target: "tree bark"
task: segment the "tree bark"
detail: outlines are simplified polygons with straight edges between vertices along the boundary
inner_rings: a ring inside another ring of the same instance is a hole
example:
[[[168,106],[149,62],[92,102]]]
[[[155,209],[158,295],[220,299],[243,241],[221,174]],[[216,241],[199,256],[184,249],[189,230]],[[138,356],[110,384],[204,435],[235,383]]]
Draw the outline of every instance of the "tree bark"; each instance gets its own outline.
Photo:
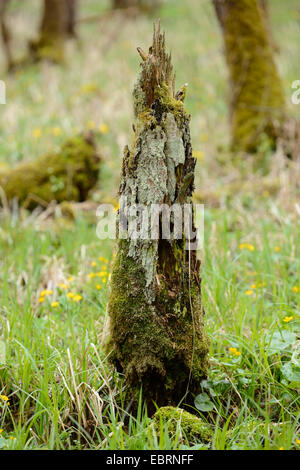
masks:
[[[0,0],[0,21],[1,35],[6,59],[8,71],[9,70],[13,68],[13,61],[11,49],[11,40],[10,33],[7,26],[6,21],[6,11],[8,3],[9,0]]]
[[[206,375],[208,363],[208,342],[204,331],[203,320],[204,313],[201,303],[201,281],[199,275],[200,262],[195,249],[187,250],[188,239],[163,239],[161,230],[156,240],[147,232],[146,239],[136,239],[125,229],[126,236],[119,237],[116,259],[111,280],[111,293],[108,307],[110,322],[110,342],[111,360],[120,372],[124,374],[132,396],[137,402],[140,387],[149,406],[153,406],[153,400],[159,405],[177,405],[187,392],[197,393],[200,389],[200,382]],[[192,155],[189,124],[190,118],[183,106],[184,86],[174,97],[174,76],[170,56],[166,53],[164,36],[159,29],[154,32],[153,44],[147,55],[139,48],[139,53],[143,59],[141,72],[133,91],[135,115],[134,134],[131,148],[125,147],[119,195],[126,199],[128,212],[142,204],[147,210],[146,218],[151,226],[149,213],[154,204],[165,204],[168,208],[177,203],[181,211],[185,204],[190,204],[194,186],[194,176],[195,160]],[[119,215],[119,227],[125,227],[126,211],[120,206]],[[173,226],[178,220],[174,213]],[[160,214],[159,223],[163,224],[164,220]]]
[[[231,110],[232,146],[234,150],[250,152],[255,152],[267,141],[272,147],[276,145],[276,139],[284,118],[285,106],[284,94],[281,81],[274,61],[273,54],[261,9],[257,0],[213,0],[216,12],[223,34],[226,59],[229,70],[231,90]]]
[[[97,154],[94,139],[90,136],[83,137],[79,135],[65,143],[60,151],[56,153],[44,155],[31,162],[18,164],[15,168],[5,170],[0,173],[0,181],[1,195],[9,202],[16,198],[20,204],[24,204],[29,209],[33,209],[40,204],[45,205],[54,200],[58,202],[69,201],[81,202],[86,200],[89,192],[97,182],[100,163],[100,158]]]

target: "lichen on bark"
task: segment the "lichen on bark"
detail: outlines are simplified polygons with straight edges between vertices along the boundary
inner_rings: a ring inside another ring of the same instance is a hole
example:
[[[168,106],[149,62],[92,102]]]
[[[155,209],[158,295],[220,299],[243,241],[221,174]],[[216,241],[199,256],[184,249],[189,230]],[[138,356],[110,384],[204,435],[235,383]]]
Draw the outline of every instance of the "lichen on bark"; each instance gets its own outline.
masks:
[[[205,377],[208,365],[208,343],[203,324],[204,312],[201,303],[201,281],[199,275],[200,262],[195,250],[187,251],[185,239],[162,239],[161,235],[156,239],[145,239],[119,238],[117,252],[111,280],[111,291],[108,307],[110,322],[110,340],[108,346],[110,357],[117,369],[125,375],[131,398],[136,399],[142,386],[143,396],[149,404],[155,402],[159,405],[176,405],[188,392],[188,398],[199,390],[201,380]],[[154,32],[153,43],[147,55],[139,49],[143,61],[140,75],[134,87],[133,95],[135,115],[134,134],[131,147],[125,146],[120,187],[120,196],[126,197],[128,207],[143,203],[148,209],[154,204],[165,204],[171,207],[175,202],[182,205],[190,203],[194,187],[194,176],[195,160],[192,155],[189,124],[190,118],[180,100],[182,93],[175,94],[173,69],[170,55],[166,53],[165,38],[159,27]]]
[[[60,202],[67,201],[83,202],[87,197],[89,192],[94,186],[98,179],[100,161],[100,156],[97,154],[94,139],[92,135],[83,136],[79,135],[68,140],[58,152],[49,153],[40,157],[33,161],[21,163],[15,167],[3,170],[0,174],[0,187],[8,202],[16,199],[20,204],[24,204],[29,210],[39,205],[46,205],[52,201]]]
[[[226,59],[230,77],[232,144],[234,150],[250,152],[256,152],[267,139],[271,147],[275,147],[278,131],[284,119],[285,103],[283,88],[275,63],[271,44],[259,0],[213,0],[216,11],[223,33]]]

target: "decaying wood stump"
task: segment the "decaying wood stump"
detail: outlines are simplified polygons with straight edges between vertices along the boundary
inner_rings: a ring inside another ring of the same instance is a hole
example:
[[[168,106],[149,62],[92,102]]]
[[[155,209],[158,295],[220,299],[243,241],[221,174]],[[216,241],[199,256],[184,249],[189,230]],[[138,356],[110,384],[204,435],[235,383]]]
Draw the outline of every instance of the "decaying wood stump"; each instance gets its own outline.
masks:
[[[123,236],[119,238],[117,253],[111,281],[111,291],[108,308],[110,321],[110,339],[108,348],[111,352],[111,360],[118,370],[124,374],[130,391],[130,398],[137,399],[139,390],[142,385],[143,396],[150,405],[153,401],[159,405],[176,404],[189,392],[199,392],[201,380],[205,377],[208,365],[208,344],[203,322],[204,313],[201,302],[201,281],[199,275],[200,262],[195,249],[187,250],[188,240],[174,237],[163,239],[161,229],[158,237],[141,239]],[[136,118],[132,145],[124,150],[123,165],[120,188],[120,197],[126,198],[128,213],[138,205],[142,205],[148,210],[156,204],[165,204],[168,208],[177,203],[182,210],[184,204],[190,204],[194,186],[195,159],[193,159],[189,125],[190,119],[184,108],[185,86],[175,94],[174,89],[175,79],[170,55],[166,53],[165,38],[159,29],[154,31],[153,43],[147,54],[138,49],[143,61],[141,65],[142,69],[133,91],[134,106]],[[119,226],[124,228],[125,211],[119,209]],[[160,214],[160,226],[165,222]]]

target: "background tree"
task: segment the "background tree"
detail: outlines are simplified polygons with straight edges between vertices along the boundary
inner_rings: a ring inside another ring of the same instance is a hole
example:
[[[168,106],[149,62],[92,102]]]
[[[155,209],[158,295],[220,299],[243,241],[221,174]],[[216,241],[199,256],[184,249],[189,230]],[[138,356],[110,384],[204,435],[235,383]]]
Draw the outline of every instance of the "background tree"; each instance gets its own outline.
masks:
[[[67,4],[67,10],[66,27],[66,31],[69,36],[74,37],[76,36],[76,22],[78,10],[78,0],[66,0]]]
[[[154,9],[159,6],[160,0],[113,0],[113,8],[120,9],[125,8],[136,7],[146,11],[149,11]]]
[[[231,90],[231,109],[232,145],[234,149],[250,152],[255,152],[267,138],[271,145],[275,144],[279,126],[283,119],[285,107],[284,94],[280,78],[274,61],[272,48],[269,41],[262,10],[257,0],[212,0],[222,29],[225,47],[225,54],[229,70]]]
[[[36,60],[47,59],[58,63],[63,61],[64,57],[64,43],[67,35],[75,35],[76,0],[44,0],[44,5],[42,19],[40,29],[39,38],[35,41],[30,41],[30,49],[34,59]]]
[[[163,239],[160,232],[157,240],[149,239],[138,240],[119,238],[116,261],[112,273],[109,307],[112,360],[118,370],[124,373],[129,387],[137,399],[139,388],[143,386],[143,395],[149,404],[154,400],[158,405],[177,404],[188,391],[197,392],[200,388],[200,381],[206,376],[208,347],[203,325],[203,309],[201,303],[201,283],[199,275],[200,264],[195,250],[186,251],[186,240]],[[169,207],[175,203],[182,209],[185,203],[190,203],[194,185],[195,160],[192,155],[189,124],[191,118],[186,112],[182,101],[185,94],[184,87],[174,94],[174,76],[170,56],[166,54],[164,34],[154,30],[153,44],[148,55],[138,49],[143,59],[141,73],[134,88],[135,132],[131,148],[125,147],[120,188],[120,196],[126,197],[129,211],[137,204],[146,205],[148,209],[154,204],[165,204]],[[121,207],[119,224],[123,224],[123,212]]]
[[[7,68],[10,70],[13,66],[13,61],[10,42],[10,33],[7,26],[6,21],[6,13],[8,2],[10,0],[0,0],[0,22],[1,34],[5,55],[7,64]]]

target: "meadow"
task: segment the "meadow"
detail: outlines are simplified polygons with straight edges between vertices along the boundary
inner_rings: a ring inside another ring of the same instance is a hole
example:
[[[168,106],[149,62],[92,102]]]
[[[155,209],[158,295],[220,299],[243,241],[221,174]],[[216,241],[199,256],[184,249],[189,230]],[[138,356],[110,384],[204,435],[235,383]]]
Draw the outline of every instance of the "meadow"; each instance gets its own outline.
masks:
[[[125,17],[122,13],[109,13],[109,1],[86,0],[81,6],[78,41],[70,41],[67,48],[67,63],[61,67],[47,63],[31,65],[10,75],[1,75],[7,86],[7,105],[1,105],[0,168],[33,158],[59,147],[66,138],[84,130],[94,130],[103,161],[96,190],[88,202],[74,205],[75,217],[66,217],[58,204],[30,213],[19,207],[8,208],[3,201],[0,217],[0,448],[13,449],[208,449],[300,449],[299,357],[300,297],[299,161],[287,159],[280,150],[275,153],[263,147],[264,165],[257,166],[256,155],[234,163],[229,150],[228,95],[228,75],[223,53],[222,39],[211,3],[207,0],[165,0],[159,14],[176,71],[178,88],[188,81],[186,108],[192,116],[191,127],[194,154],[197,159],[195,201],[205,204],[205,246],[200,250],[203,304],[206,312],[206,329],[210,339],[210,370],[193,411],[212,427],[213,439],[209,445],[186,438],[179,421],[175,435],[163,427],[157,432],[141,400],[137,415],[132,415],[124,381],[110,366],[103,346],[107,335],[107,304],[110,274],[114,256],[114,241],[100,241],[96,235],[96,207],[101,201],[116,204],[123,148],[132,138],[132,90],[139,68],[138,45],[146,50],[151,42],[154,16]],[[300,118],[300,107],[291,103],[291,83],[299,78],[300,8],[297,0],[271,0],[273,35],[278,46],[276,61],[284,83],[289,115]],[[26,41],[38,27],[39,15],[37,0],[24,0],[22,10],[14,0],[11,13],[15,31],[14,47],[21,56],[25,53]]]

